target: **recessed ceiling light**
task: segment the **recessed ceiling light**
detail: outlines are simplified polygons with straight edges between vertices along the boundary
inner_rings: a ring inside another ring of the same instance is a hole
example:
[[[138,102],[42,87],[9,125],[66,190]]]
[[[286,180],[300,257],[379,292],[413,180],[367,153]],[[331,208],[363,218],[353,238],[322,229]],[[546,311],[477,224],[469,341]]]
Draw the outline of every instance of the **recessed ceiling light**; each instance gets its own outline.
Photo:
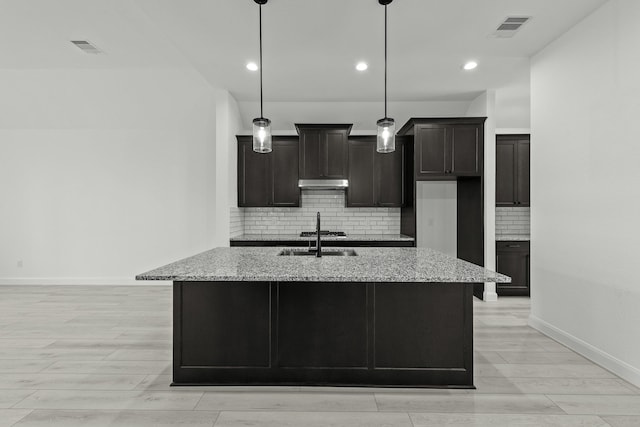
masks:
[[[253,62],[249,62],[248,64],[247,62],[246,68],[251,71],[257,71],[259,68],[257,64]]]
[[[368,64],[364,62],[359,62],[358,64],[357,62],[356,69],[359,71],[364,71],[368,69]]]
[[[477,68],[478,64],[478,63],[474,61],[470,61],[466,63],[465,63],[463,67],[463,69],[468,71]]]

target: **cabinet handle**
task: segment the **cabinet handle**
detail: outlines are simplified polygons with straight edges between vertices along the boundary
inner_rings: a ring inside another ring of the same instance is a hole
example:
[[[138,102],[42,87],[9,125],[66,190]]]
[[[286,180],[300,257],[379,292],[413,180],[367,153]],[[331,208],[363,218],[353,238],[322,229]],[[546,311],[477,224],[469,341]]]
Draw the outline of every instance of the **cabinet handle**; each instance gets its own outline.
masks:
[[[522,246],[520,245],[507,245],[507,247],[512,248],[518,248]]]

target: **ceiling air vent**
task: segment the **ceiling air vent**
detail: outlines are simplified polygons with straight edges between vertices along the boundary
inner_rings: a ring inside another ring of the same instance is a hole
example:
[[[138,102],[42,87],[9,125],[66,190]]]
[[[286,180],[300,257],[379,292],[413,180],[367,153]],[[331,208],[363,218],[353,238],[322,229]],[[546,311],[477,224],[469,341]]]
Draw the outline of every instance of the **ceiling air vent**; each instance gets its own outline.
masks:
[[[84,40],[74,41],[72,39],[71,43],[87,54],[99,54],[104,53],[94,45],[89,42]]]
[[[499,25],[494,33],[492,33],[492,36],[498,38],[510,38],[514,36],[521,28],[525,24],[532,19],[529,17],[508,17]]]

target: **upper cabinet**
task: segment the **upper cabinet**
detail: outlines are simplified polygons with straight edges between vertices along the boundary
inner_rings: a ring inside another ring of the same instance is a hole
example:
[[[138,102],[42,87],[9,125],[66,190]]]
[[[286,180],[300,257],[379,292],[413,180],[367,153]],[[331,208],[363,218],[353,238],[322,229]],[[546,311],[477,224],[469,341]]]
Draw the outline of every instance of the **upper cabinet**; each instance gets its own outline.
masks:
[[[376,141],[374,137],[375,167],[376,174],[375,178],[376,202],[378,207],[402,207],[405,203],[405,187],[404,183],[406,159],[405,142],[400,137],[396,137],[396,148],[394,152],[390,153],[378,153],[375,149]]]
[[[440,179],[455,179],[460,176],[482,176],[483,154],[484,124],[485,118],[444,119],[412,119],[399,131],[399,135],[414,135],[414,162],[415,178],[419,180]]]
[[[269,199],[271,183],[271,153],[267,154],[254,152],[252,146],[252,136],[238,136],[238,207],[260,207],[269,206]]]
[[[299,144],[297,139],[278,138],[273,140],[271,183],[272,186],[271,197],[272,206],[287,207],[296,207],[300,206],[300,190],[298,186],[299,172]]]
[[[299,179],[346,179],[348,174],[348,136],[352,126],[348,124],[295,124],[299,135]]]
[[[376,148],[375,141],[367,140],[349,140],[348,144],[349,172],[349,187],[347,190],[347,207],[368,207],[375,206],[376,202],[376,197],[374,188],[374,184],[376,176],[375,169],[375,160]]]
[[[530,135],[498,135],[496,138],[496,206],[508,207],[519,206],[530,206]]]
[[[295,207],[300,206],[300,191],[298,187],[298,163],[299,159],[298,138],[294,137],[273,137],[273,149],[271,153],[257,153],[253,151],[251,136],[238,136],[238,207]]]
[[[376,148],[376,136],[368,137],[351,137],[348,142],[348,172],[349,186],[347,190],[347,207],[402,207],[404,203],[404,187],[403,182],[405,159],[404,142],[398,137],[396,141],[396,150],[391,153],[377,153]]]

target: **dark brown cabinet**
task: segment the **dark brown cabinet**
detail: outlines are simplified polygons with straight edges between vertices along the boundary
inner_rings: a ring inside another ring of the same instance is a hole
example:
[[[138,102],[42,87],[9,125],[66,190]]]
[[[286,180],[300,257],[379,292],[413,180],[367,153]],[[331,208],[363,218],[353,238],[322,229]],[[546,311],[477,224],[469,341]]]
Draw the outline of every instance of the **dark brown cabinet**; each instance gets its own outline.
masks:
[[[402,207],[404,202],[404,143],[398,137],[396,141],[396,150],[391,153],[377,153],[376,148],[376,137],[365,137],[357,139],[348,139],[348,169],[349,187],[347,191],[347,207]]]
[[[524,206],[522,207],[530,206],[530,139],[529,135],[498,135],[496,138],[496,206],[503,207]]]
[[[272,206],[287,207],[295,207],[300,206],[300,190],[298,186],[298,179],[299,173],[298,169],[299,153],[299,144],[297,140],[293,139],[277,139],[273,141],[272,162],[272,172],[271,176],[272,180]]]
[[[252,146],[252,137],[238,137],[238,207],[262,207],[269,206],[271,185],[271,153],[267,154],[254,152]]]
[[[400,137],[396,137],[396,150],[391,153],[375,153],[375,172],[376,170],[375,183],[376,195],[378,206],[383,207],[402,207],[405,203],[405,174],[406,170],[405,166],[406,158],[405,143]]]
[[[376,198],[374,186],[376,176],[375,169],[375,158],[376,150],[375,141],[367,140],[349,140],[348,145],[348,156],[349,160],[348,164],[349,174],[348,173],[349,184],[346,201],[347,207],[371,207],[376,205]]]
[[[252,150],[252,136],[238,136],[238,207],[295,207],[300,206],[300,191],[298,187],[298,164],[299,158],[297,137],[273,137],[273,149],[271,153],[257,153]]]
[[[482,124],[433,124],[417,124],[414,130],[415,152],[415,172],[417,180],[434,178],[441,179],[454,178],[458,176],[481,176],[482,154],[481,145],[482,137],[481,133],[483,128]]]
[[[512,283],[499,283],[496,290],[499,296],[530,296],[530,243],[527,241],[498,241],[496,244],[496,270],[501,273],[511,277]]]
[[[406,138],[405,149],[407,156],[405,180],[405,202],[401,210],[401,233],[416,237],[417,222],[424,219],[418,216],[417,203],[417,181],[456,180],[457,194],[456,233],[457,257],[466,261],[483,266],[485,262],[484,233],[485,220],[484,215],[484,184],[483,180],[484,162],[484,123],[487,117],[447,117],[435,118],[423,117],[410,119],[398,130],[398,135]],[[475,284],[473,292],[477,297],[482,298],[484,284]]]
[[[300,179],[346,179],[348,174],[348,149],[347,140],[352,125],[328,124],[295,124],[299,135],[299,157]]]

